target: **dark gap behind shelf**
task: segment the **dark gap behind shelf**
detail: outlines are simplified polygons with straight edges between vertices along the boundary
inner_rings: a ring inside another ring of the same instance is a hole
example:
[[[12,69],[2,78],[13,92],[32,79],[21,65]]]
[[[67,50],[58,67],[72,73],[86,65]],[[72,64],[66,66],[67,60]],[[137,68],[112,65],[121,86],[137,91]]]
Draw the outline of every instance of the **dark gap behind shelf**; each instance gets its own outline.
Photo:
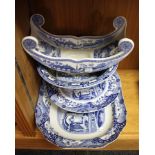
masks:
[[[101,150],[103,151],[78,151],[77,149],[77,151],[59,150],[60,151],[52,150],[54,151],[50,150],[18,150],[18,148],[15,152],[15,155],[139,155],[139,151],[107,151]]]

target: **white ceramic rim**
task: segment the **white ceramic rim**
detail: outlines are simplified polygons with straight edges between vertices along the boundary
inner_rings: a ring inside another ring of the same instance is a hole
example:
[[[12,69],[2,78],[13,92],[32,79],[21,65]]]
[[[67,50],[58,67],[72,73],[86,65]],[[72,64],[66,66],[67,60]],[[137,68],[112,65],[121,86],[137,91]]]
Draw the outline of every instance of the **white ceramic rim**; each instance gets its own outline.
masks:
[[[125,41],[129,42],[133,45],[129,52],[125,53],[124,51],[121,51],[116,54],[113,55],[109,57],[103,58],[84,58],[79,60],[66,58],[56,57],[51,57],[43,54],[39,52],[33,51],[33,53],[37,53],[36,54],[41,56],[46,59],[48,59],[52,61],[56,61],[54,60],[61,61],[73,61],[77,63],[88,61],[107,61],[113,59],[115,59],[117,57],[129,54],[133,49],[134,47],[134,43],[131,39],[125,38],[124,38],[120,40],[118,44],[118,48],[120,44]],[[39,42],[38,39],[34,38],[36,37],[30,36],[26,36],[28,37],[24,37],[22,40],[22,45],[25,51],[31,55],[32,55],[32,52],[28,52],[30,51],[26,49],[23,43],[26,39],[30,39],[35,41],[38,46]],[[31,50],[33,50],[32,48]]]

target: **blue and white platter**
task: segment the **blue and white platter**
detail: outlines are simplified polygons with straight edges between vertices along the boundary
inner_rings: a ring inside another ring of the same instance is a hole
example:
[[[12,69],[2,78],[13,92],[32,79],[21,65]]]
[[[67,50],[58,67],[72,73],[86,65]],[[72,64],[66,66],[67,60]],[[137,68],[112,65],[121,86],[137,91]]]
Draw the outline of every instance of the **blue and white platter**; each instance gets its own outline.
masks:
[[[61,50],[52,46],[48,44],[43,41],[39,41],[36,37],[28,36],[22,39],[22,45],[24,49],[30,56],[43,65],[48,67],[49,68],[62,72],[69,73],[90,73],[100,71],[111,67],[112,66],[117,64],[126,57],[130,54],[134,47],[134,44],[132,40],[125,38],[122,39],[118,42],[120,43],[114,42],[110,44],[105,47],[97,49],[89,49],[85,50],[79,49],[61,49]]]
[[[80,37],[68,35],[57,35],[51,34],[44,30],[42,27],[45,21],[43,16],[39,14],[34,14],[31,18],[30,22],[31,26],[31,35],[37,37],[37,38],[45,41],[51,45],[59,48],[70,49],[86,49],[102,47],[107,45],[113,41],[115,40],[119,40],[123,38],[125,36],[127,23],[125,18],[121,16],[116,17],[113,22],[113,27],[114,25],[115,30],[109,34],[101,36],[82,36]]]
[[[51,85],[51,86],[44,84],[45,90],[47,90],[48,95],[52,102],[54,103],[61,108],[67,111],[78,113],[87,113],[97,111],[103,108],[109,104],[114,101],[120,92],[121,88],[120,80],[117,73],[116,73],[110,77],[105,81],[104,82],[93,87],[80,89],[69,89],[59,88]]]
[[[44,90],[44,86],[41,86],[40,91],[38,102],[35,109],[35,114],[36,122],[37,126],[48,141],[55,144],[60,147],[67,148],[91,148],[104,147],[114,141],[119,135],[122,130],[126,124],[126,109],[122,95],[121,91],[115,100],[115,101],[110,104],[104,108],[97,111],[96,112],[80,114],[72,113],[61,109],[51,102],[47,94]]]
[[[118,66],[119,65],[115,65],[105,70],[98,72],[94,73],[76,74],[69,74],[61,72],[58,72],[54,70],[49,69],[41,65],[40,64],[37,68],[39,74],[44,80],[50,84],[54,85],[55,86],[70,89],[77,89],[88,88],[96,85],[101,83],[111,76],[113,75],[116,70]]]

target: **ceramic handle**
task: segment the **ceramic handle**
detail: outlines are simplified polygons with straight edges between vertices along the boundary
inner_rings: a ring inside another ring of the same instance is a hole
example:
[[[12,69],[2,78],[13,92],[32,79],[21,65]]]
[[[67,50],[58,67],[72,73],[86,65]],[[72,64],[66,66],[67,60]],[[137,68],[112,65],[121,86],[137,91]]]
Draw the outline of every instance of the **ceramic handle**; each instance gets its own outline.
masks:
[[[38,46],[39,42],[38,39],[34,38],[36,37],[30,36],[26,36],[28,37],[24,37],[22,40],[22,45],[25,49],[30,50],[34,49]]]
[[[38,14],[34,14],[34,16],[33,14],[30,20],[31,25],[33,23],[37,26],[38,26],[42,27],[40,26],[44,25],[45,21],[44,17],[42,15]]]
[[[43,16],[39,14],[34,14],[31,18],[30,22],[31,26],[31,30],[33,34],[34,34],[39,38],[46,41],[47,42],[51,45],[58,48],[63,47],[61,48],[72,49],[88,49],[92,48],[95,49],[100,47],[104,47],[110,43],[114,40],[118,40],[124,37],[126,30],[126,28],[127,22],[125,18],[121,16],[116,17],[113,21],[113,25],[115,29],[114,31],[106,35],[96,36],[83,36],[79,37],[70,35],[55,35],[48,32],[42,28],[42,26],[45,22],[45,20]]]
[[[130,51],[132,51],[134,47],[134,43],[131,39],[125,38],[124,38],[120,40],[118,44],[118,46],[119,50],[125,52],[126,53],[130,53]]]
[[[28,37],[24,37],[22,41],[22,43],[23,47],[27,49],[28,50],[37,49],[35,48],[40,46],[40,39],[39,41],[36,37],[32,36],[26,36]],[[56,48],[54,46],[50,45],[48,45],[52,48]],[[39,52],[39,47],[38,50]]]
[[[118,29],[124,26],[125,25],[127,25],[127,21],[126,21],[125,17],[121,16],[116,17],[113,21],[113,25],[115,29]]]
[[[40,14],[36,14],[32,15],[32,16],[30,20],[31,24],[36,24],[34,25],[38,27],[39,25],[40,27],[44,25],[45,21],[44,17]],[[126,21],[125,17],[121,16],[116,17],[113,21],[113,25],[115,29],[120,29],[118,28],[124,27],[122,26],[128,22]]]

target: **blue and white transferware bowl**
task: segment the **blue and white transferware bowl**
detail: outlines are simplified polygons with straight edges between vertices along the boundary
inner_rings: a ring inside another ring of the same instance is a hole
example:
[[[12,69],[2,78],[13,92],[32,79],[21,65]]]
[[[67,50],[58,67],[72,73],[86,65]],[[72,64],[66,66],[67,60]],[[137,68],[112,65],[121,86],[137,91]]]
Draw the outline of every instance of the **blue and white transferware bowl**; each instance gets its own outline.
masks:
[[[35,37],[29,36],[22,39],[22,45],[25,51],[38,62],[48,67],[49,68],[59,71],[69,73],[88,73],[100,71],[111,67],[112,66],[117,64],[126,57],[130,54],[134,47],[134,44],[132,40],[125,38],[120,40],[117,47],[117,42],[112,43],[103,48],[92,50],[94,49],[84,50],[79,49],[77,50],[60,50],[56,48],[51,46],[43,41],[38,41]]]
[[[61,109],[55,105],[49,100],[48,96],[41,86],[38,102],[35,109],[35,114],[36,122],[37,126],[48,141],[60,147],[67,148],[89,148],[104,147],[114,141],[119,135],[122,130],[126,124],[126,110],[121,92],[118,96],[113,103],[110,104],[106,107],[96,112],[82,114],[78,114],[65,111]]]
[[[115,29],[113,32],[107,35],[101,36],[85,36],[79,37],[68,35],[57,35],[51,34],[44,30],[42,27],[45,21],[43,16],[39,14],[34,14],[31,18],[30,22],[31,26],[31,35],[34,36],[39,39],[43,40],[51,45],[59,48],[70,49],[89,49],[102,47],[107,45],[113,41],[122,39],[125,35],[125,34],[127,23],[125,18],[121,16],[115,18],[113,22],[113,25]]]
[[[97,111],[103,108],[109,104],[114,101],[120,92],[121,88],[120,80],[117,73],[116,73],[110,77],[105,81],[104,82],[93,87],[80,89],[72,89],[74,90],[68,89],[60,88],[53,86],[45,85],[45,91],[47,88],[47,92],[49,97],[53,103],[54,103],[61,108],[67,111],[78,113],[87,113]]]
[[[37,68],[39,75],[47,82],[55,86],[70,89],[77,89],[88,88],[96,85],[101,83],[111,76],[113,75],[116,70],[118,66],[119,65],[115,65],[105,70],[98,72],[94,73],[76,74],[71,74],[60,72],[58,72],[54,70],[49,69],[41,65],[40,64]]]

